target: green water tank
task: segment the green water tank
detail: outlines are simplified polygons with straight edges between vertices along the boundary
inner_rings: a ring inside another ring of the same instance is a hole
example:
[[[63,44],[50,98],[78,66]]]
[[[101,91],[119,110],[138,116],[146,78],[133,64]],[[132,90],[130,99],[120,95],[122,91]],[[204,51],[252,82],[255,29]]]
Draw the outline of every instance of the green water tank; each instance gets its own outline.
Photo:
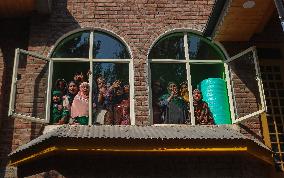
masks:
[[[203,97],[203,100],[207,102],[214,119],[216,125],[217,124],[231,124],[230,109],[228,99],[227,88],[225,80],[224,80],[220,78],[209,78],[204,80],[199,83],[198,88],[202,93]]]

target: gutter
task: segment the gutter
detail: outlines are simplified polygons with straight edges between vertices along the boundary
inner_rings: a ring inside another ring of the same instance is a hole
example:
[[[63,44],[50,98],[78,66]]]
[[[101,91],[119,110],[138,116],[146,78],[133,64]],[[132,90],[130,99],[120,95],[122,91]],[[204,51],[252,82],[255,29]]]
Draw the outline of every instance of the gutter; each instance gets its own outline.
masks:
[[[279,17],[281,24],[283,32],[284,32],[284,4],[283,0],[274,0],[276,6],[279,16]]]

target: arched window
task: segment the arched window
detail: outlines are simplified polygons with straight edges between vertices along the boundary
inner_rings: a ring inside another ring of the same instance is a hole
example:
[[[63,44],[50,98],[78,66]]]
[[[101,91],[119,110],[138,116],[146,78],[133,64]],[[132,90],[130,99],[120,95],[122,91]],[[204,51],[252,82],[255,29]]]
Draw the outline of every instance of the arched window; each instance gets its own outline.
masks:
[[[69,35],[58,43],[51,55],[51,59],[53,59],[53,65],[52,88],[53,96],[59,90],[66,96],[65,100],[69,99],[69,107],[66,112],[69,112],[70,117],[70,121],[60,121],[52,109],[50,115],[50,123],[55,124],[59,122],[65,123],[70,122],[76,124],[94,124],[123,125],[130,125],[133,120],[134,113],[130,108],[134,101],[130,101],[132,93],[131,89],[133,85],[129,71],[131,70],[132,66],[130,54],[125,44],[116,37],[105,32],[96,31],[82,31]],[[77,97],[81,94],[83,82],[88,82],[89,91],[86,95],[82,94],[81,98]],[[71,87],[75,83],[69,83],[74,80],[79,89],[78,93],[74,98]],[[67,83],[67,89],[60,88],[60,83]],[[84,103],[84,99],[89,102]]]
[[[229,96],[228,98],[226,67],[224,63],[225,57],[219,47],[209,40],[197,34],[189,32],[177,32],[164,36],[156,42],[150,51],[148,59],[150,64],[149,67],[151,72],[152,112],[153,124],[212,124],[210,117],[214,118],[215,124],[220,124],[231,123]],[[197,105],[197,100],[192,93],[196,89],[202,92],[203,99],[207,104],[209,109],[207,118],[205,117],[201,118],[200,115],[204,114],[203,107]]]

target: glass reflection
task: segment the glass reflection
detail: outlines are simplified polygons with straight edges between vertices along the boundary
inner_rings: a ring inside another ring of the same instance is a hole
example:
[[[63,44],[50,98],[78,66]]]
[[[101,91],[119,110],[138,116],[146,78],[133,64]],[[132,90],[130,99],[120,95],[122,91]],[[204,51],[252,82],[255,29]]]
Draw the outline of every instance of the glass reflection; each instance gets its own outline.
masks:
[[[188,34],[188,41],[189,57],[190,59],[201,60],[221,60],[223,59],[222,55],[218,53],[217,49],[216,49],[212,46],[208,44],[205,40],[198,36],[190,34]]]
[[[189,109],[189,97],[187,85],[186,81],[186,71],[185,64],[151,64],[152,88],[152,97],[153,119],[153,124],[190,124]]]
[[[52,55],[53,58],[88,58],[89,56],[89,40],[90,32],[78,32],[66,38],[58,44]]]
[[[184,48],[184,46],[183,33],[176,33],[167,36],[158,41],[151,50],[149,57],[151,59],[185,59]]]
[[[93,51],[93,58],[98,59],[128,59],[131,57],[130,56],[127,49],[123,43],[113,37],[109,35],[108,34],[95,32],[94,35],[94,39],[93,46],[94,44]]]
[[[130,125],[130,114],[129,87],[128,64],[106,63],[95,63],[93,70],[93,77],[94,75],[93,84],[93,98],[94,108],[93,112],[94,124],[117,125]]]

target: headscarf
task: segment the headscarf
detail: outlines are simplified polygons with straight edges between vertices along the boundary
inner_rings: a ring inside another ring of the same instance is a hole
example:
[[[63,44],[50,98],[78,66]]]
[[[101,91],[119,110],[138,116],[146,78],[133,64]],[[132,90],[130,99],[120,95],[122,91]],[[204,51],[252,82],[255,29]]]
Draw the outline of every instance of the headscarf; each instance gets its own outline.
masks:
[[[193,100],[194,100],[193,104],[197,104],[197,103],[202,101],[203,98],[202,93],[199,89],[195,89],[193,92]],[[200,99],[198,100],[197,101],[194,97],[195,93],[200,93]]]
[[[89,88],[89,84],[86,82],[82,82],[80,85],[80,90],[76,96],[75,97],[73,101],[73,103],[71,109],[71,116],[72,118],[84,116],[88,116],[89,108],[89,96],[84,94],[83,91],[83,86],[88,86]]]
[[[182,93],[181,88],[183,85],[186,85],[187,88],[188,85],[186,81],[184,83],[183,81],[180,85],[180,91],[179,89],[181,97],[185,100],[184,101],[188,103],[189,101],[189,95],[188,91]]]
[[[201,99],[197,100],[193,97],[194,98],[193,104],[194,106],[194,114],[196,118],[196,124],[206,125],[210,125],[214,124],[214,120],[211,113],[207,103],[206,102],[202,100],[202,93],[197,89],[196,88],[193,92],[193,96],[194,96],[195,93],[200,93],[200,98]]]

